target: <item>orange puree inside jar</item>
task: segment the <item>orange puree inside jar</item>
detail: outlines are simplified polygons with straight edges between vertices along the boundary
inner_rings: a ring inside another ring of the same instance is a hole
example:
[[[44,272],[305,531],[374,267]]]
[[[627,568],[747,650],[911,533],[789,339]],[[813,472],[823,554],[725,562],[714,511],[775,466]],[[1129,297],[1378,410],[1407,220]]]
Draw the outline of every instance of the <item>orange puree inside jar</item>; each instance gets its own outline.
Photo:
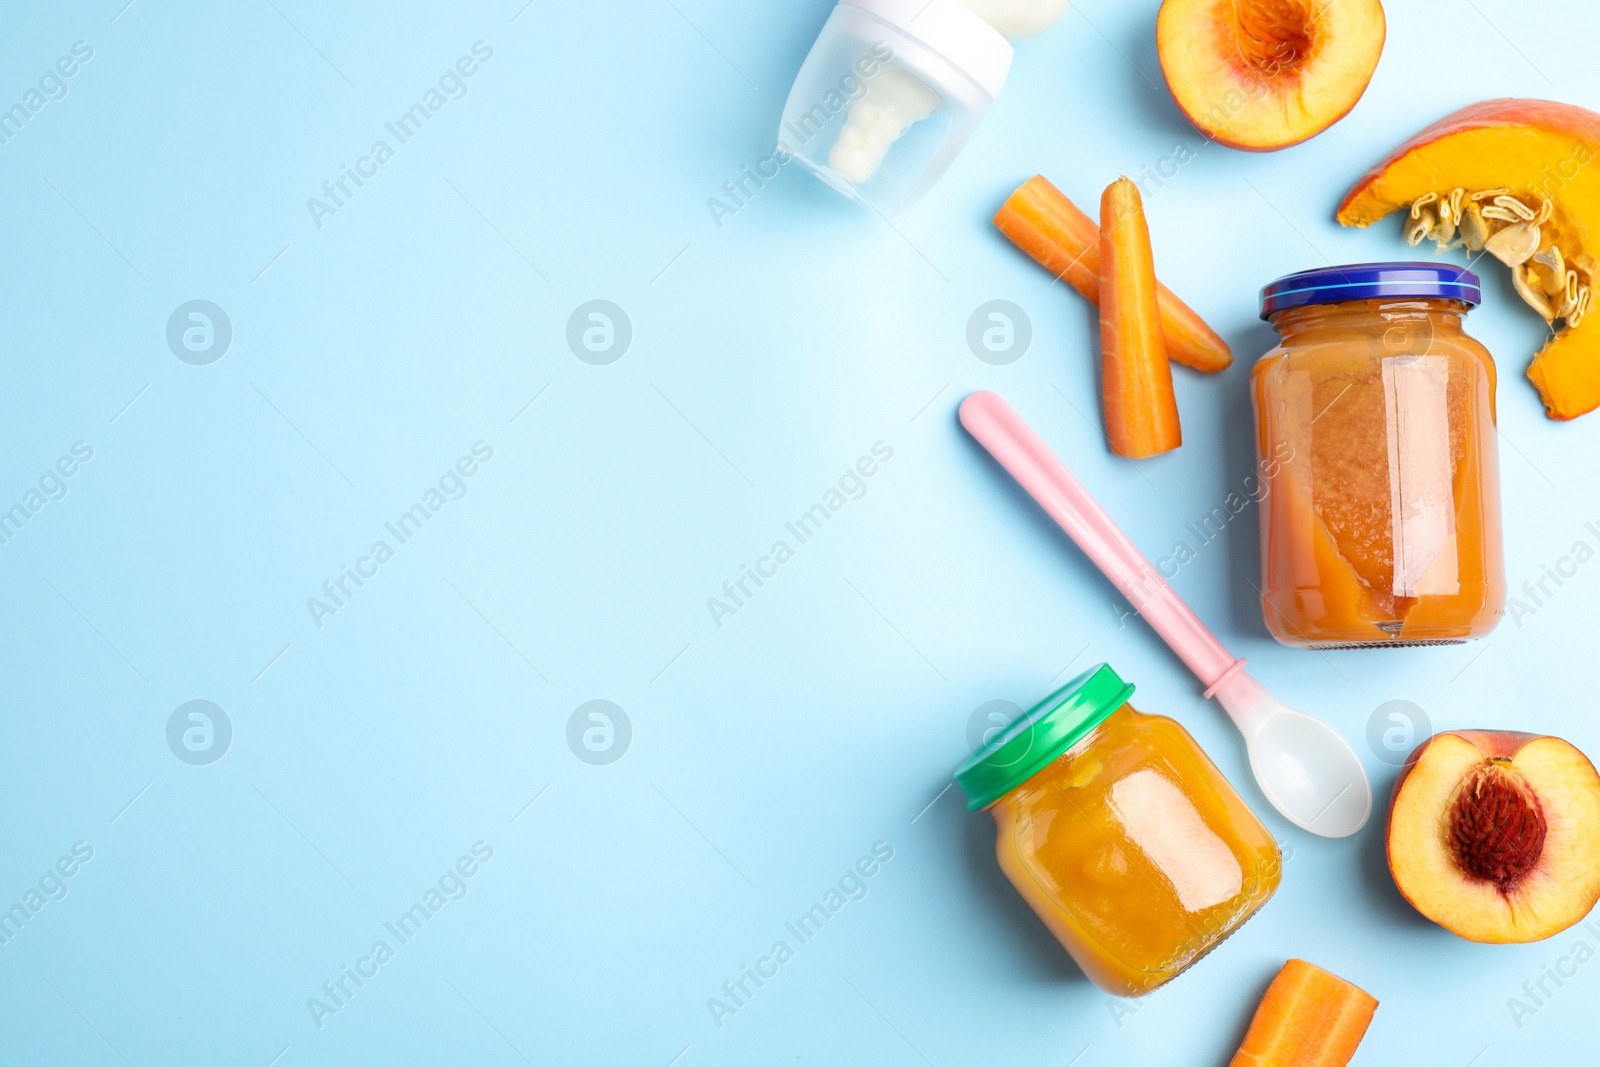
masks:
[[[988,809],[996,821],[998,862],[1012,883],[1093,982],[1112,994],[1128,996],[1149,992],[1181,973],[1245,922],[1275,891],[1281,875],[1278,849],[1270,834],[1185,730],[1170,718],[1142,714],[1124,703],[1132,689],[1103,664],[1069,683],[1017,720],[956,772],[972,807]]]
[[[1494,406],[1495,368],[1487,351],[1460,328],[1466,304],[1443,298],[1393,300],[1376,298],[1287,308],[1269,316],[1282,340],[1255,365],[1252,378],[1264,488],[1261,507],[1263,612],[1268,629],[1285,644],[1324,647],[1454,642],[1485,635],[1499,619],[1505,599]]]

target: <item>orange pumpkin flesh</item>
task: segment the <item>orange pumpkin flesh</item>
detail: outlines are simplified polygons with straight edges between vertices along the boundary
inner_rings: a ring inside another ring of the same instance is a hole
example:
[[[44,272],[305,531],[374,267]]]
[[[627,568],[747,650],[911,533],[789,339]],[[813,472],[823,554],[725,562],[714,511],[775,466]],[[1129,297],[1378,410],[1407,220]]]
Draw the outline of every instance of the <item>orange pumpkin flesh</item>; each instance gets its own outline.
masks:
[[[1540,253],[1557,248],[1584,289],[1592,290],[1600,247],[1600,169],[1590,166],[1600,155],[1600,114],[1567,104],[1536,100],[1496,99],[1465,108],[1425,128],[1368,171],[1347,194],[1336,213],[1340,224],[1364,227],[1431,194],[1448,197],[1452,190],[1503,191],[1529,205],[1548,206],[1548,217],[1537,226]],[[1551,418],[1566,420],[1600,407],[1600,315],[1565,318],[1527,370]]]

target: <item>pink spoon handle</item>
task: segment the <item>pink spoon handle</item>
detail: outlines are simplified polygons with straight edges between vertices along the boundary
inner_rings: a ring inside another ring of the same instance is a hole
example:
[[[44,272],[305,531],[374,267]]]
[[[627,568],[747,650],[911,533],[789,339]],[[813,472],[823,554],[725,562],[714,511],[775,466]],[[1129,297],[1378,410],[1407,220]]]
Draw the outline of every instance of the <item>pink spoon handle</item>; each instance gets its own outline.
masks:
[[[959,407],[961,424],[994,457],[1095,563],[1207,688],[1207,697],[1243,666],[1199,620],[1046,444],[1000,396],[986,390],[970,394]]]

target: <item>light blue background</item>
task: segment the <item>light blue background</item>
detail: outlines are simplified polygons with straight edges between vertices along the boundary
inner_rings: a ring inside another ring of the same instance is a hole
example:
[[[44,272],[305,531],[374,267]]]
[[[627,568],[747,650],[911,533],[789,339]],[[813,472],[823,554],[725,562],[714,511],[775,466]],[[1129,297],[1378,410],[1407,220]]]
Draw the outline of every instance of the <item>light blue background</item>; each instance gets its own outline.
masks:
[[[9,104],[80,39],[95,55],[0,152],[3,338],[0,503],[9,507],[80,439],[95,455],[1,552],[0,905],[10,906],[80,840],[94,855],[0,952],[0,1058],[17,1063],[939,1064],[1223,1064],[1282,960],[1302,955],[1364,986],[1383,1001],[1357,1062],[1481,1065],[1591,1060],[1600,964],[1585,967],[1518,1028],[1506,1002],[1594,932],[1523,947],[1473,946],[1422,920],[1396,895],[1382,860],[1379,818],[1351,841],[1314,840],[1280,820],[1250,783],[1241,744],[1182,667],[1140,623],[1118,626],[1112,590],[959,431],[954,405],[973,388],[998,389],[1038,428],[1146,551],[1159,556],[1251,472],[1248,365],[1271,337],[1254,316],[1257,287],[1294,268],[1403,255],[1395,225],[1347,233],[1330,220],[1340,194],[1367,164],[1425,123],[1478,98],[1513,94],[1600,103],[1587,4],[1391,3],[1384,61],[1354,113],[1310,144],[1263,156],[1206,145],[1170,102],[1153,51],[1154,4],[1080,0],[1048,36],[1023,44],[1007,91],[943,183],[892,227],[789,170],[718,228],[706,200],[769,152],[788,85],[828,12],[828,0],[544,0],[421,7],[115,0],[11,7],[0,52],[0,99]],[[990,699],[1030,704],[1068,670],[1102,658],[1139,684],[1139,706],[1181,719],[1292,851],[1281,892],[1255,920],[1193,971],[1145,1002],[1116,1002],[1089,986],[996,870],[990,823],[944,790],[974,709]],[[1367,757],[1367,718],[1386,699],[1417,702],[1439,727],[1496,726],[1555,733],[1600,753],[1593,706],[1595,566],[1532,615],[1469,647],[1320,656],[1273,645],[1249,590],[1258,548],[1252,512],[1181,571],[1175,586],[1275,691],[1336,723]],[[1231,341],[1240,360],[1220,377],[1177,374],[1186,446],[1135,468],[1107,454],[1098,429],[1093,312],[1000,238],[987,220],[1012,186],[1042,171],[1085,206],[1120,172],[1138,176],[1181,146],[1195,157],[1147,200],[1161,276]],[[1494,269],[1470,329],[1500,355],[1507,563],[1515,587],[1592,534],[1600,418],[1548,423],[1521,372],[1544,331]],[[894,457],[738,614],[714,626],[705,604],[879,440]],[[305,204],[480,39],[494,58],[320,230]],[[705,1006],[878,841],[894,860],[720,1030]],[[494,458],[320,630],[305,606],[480,439]],[[494,858],[320,1030],[306,1005],[479,840]],[[235,333],[226,357],[206,367],[178,361],[163,337],[172,309],[197,297],[224,307]],[[632,348],[609,367],[581,363],[564,342],[568,315],[591,298],[617,302],[633,323]],[[997,297],[1025,307],[1035,336],[1019,363],[982,364],[963,338],[973,309]],[[191,767],[167,748],[167,718],[193,698],[221,705],[235,733],[220,762]],[[626,709],[632,747],[609,767],[581,763],[565,741],[569,715],[594,698]],[[1395,772],[1375,753],[1367,760],[1381,804]]]

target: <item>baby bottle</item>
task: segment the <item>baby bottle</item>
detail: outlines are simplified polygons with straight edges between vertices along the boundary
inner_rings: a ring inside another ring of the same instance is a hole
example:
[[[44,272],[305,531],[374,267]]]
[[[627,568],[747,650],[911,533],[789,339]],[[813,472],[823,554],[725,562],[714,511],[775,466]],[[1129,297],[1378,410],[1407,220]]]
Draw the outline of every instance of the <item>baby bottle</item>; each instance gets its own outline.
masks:
[[[1035,35],[1055,24],[1069,0],[839,0],[806,59],[787,100],[778,135],[779,154],[798,161],[836,189],[885,213],[909,205],[937,180],[963,146],[1005,82],[1014,53],[1010,41]]]

